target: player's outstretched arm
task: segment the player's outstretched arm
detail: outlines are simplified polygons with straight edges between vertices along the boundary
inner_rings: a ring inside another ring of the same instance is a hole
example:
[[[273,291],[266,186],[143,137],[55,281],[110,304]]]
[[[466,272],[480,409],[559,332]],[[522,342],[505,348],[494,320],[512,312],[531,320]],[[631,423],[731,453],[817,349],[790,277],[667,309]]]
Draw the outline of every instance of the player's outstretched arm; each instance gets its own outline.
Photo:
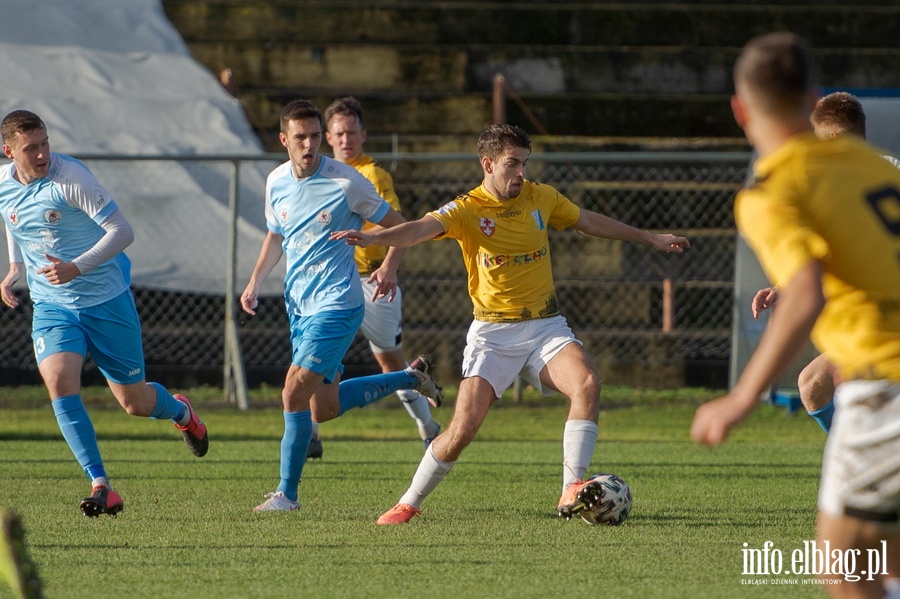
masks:
[[[593,211],[582,209],[578,219],[572,228],[585,234],[600,238],[637,242],[647,244],[660,251],[671,253],[682,253],[690,248],[690,243],[686,238],[670,234],[657,234],[635,228]]]
[[[760,314],[765,310],[773,306],[778,301],[778,293],[777,288],[773,286],[759,290],[755,295],[751,302],[751,309],[754,319],[758,319]]]
[[[426,215],[415,221],[408,222],[372,233],[366,233],[355,230],[347,230],[334,232],[330,236],[331,240],[345,240],[348,244],[363,247],[371,245],[377,245],[401,247],[409,247],[425,241],[430,240],[444,232],[443,227],[439,221],[430,215]]]
[[[258,297],[261,284],[278,262],[283,254],[282,243],[284,239],[282,235],[269,231],[264,241],[260,251],[259,257],[247,286],[241,296],[241,304],[243,311],[255,316],[255,310],[258,304]]]
[[[825,301],[821,286],[822,266],[818,261],[812,261],[800,270],[783,289],[779,303],[779,309],[774,312],[757,349],[746,366],[737,383],[729,394],[703,405],[697,410],[691,429],[691,436],[695,442],[707,445],[717,445],[725,441],[731,429],[745,419],[758,404],[760,396],[765,392],[794,356],[798,354],[806,342],[819,314],[825,305]]]

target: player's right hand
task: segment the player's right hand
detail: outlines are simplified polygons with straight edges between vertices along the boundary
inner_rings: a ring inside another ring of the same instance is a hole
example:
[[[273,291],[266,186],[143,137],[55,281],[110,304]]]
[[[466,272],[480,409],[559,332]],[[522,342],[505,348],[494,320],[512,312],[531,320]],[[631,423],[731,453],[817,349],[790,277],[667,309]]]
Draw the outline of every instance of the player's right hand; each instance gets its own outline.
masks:
[[[732,393],[701,405],[696,411],[690,431],[691,438],[696,443],[709,446],[715,446],[724,442],[727,438],[731,429],[748,417],[755,406],[755,402],[748,403],[739,399]]]
[[[240,298],[242,309],[249,314],[253,315],[257,314],[255,310],[258,305],[258,289],[252,283],[247,286]]]
[[[15,308],[19,305],[19,301],[13,292],[13,286],[21,277],[21,265],[18,263],[11,263],[9,271],[0,284],[0,295],[4,304],[11,308]]]

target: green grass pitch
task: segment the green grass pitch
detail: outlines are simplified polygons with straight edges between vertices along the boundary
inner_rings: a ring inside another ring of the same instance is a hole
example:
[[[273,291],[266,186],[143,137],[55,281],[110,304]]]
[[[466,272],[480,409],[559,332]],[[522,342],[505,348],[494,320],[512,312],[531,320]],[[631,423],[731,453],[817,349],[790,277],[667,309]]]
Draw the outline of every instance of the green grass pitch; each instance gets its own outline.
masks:
[[[764,404],[724,447],[710,450],[692,445],[687,433],[697,400],[710,398],[710,392],[654,393],[613,390],[608,396],[621,405],[601,412],[600,437],[590,472],[612,472],[627,480],[636,498],[631,518],[621,527],[590,527],[579,520],[563,521],[554,516],[561,483],[561,433],[566,411],[564,403],[537,405],[500,402],[450,475],[424,503],[424,514],[405,526],[378,527],[374,520],[404,492],[423,451],[413,424],[394,398],[384,401],[395,409],[365,408],[322,426],[325,459],[307,464],[300,490],[300,512],[256,514],[251,511],[276,486],[282,419],[277,405],[241,413],[194,393],[210,432],[210,453],[203,459],[193,458],[170,423],[130,418],[122,410],[89,407],[110,475],[126,502],[121,516],[85,519],[77,508],[89,486],[58,431],[48,403],[14,401],[15,390],[0,392],[0,502],[23,515],[29,547],[40,568],[48,598],[118,597],[141,598],[359,597],[364,598],[565,598],[582,595],[620,598],[825,597],[822,589],[802,576],[747,576],[742,573],[743,544],[759,549],[768,540],[787,555],[814,537],[816,495],[824,434],[810,418]],[[435,418],[446,425],[452,409],[452,397]],[[8,588],[0,585],[0,598],[11,596]]]

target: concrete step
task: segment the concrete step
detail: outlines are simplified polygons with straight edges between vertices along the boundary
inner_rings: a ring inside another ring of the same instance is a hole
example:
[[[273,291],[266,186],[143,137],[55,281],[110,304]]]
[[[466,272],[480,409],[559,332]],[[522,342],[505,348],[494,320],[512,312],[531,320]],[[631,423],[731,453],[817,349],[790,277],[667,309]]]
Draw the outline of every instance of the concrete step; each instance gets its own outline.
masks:
[[[900,25],[900,7],[892,0],[865,0],[864,4],[835,0],[768,0],[763,5],[734,0],[707,0],[678,4],[640,0],[629,2],[516,2],[441,0],[426,3],[412,0],[163,0],[164,9],[187,41],[194,56],[214,73],[231,68],[247,114],[267,148],[277,150],[278,115],[285,101],[306,96],[324,108],[334,97],[353,94],[366,106],[369,130],[376,133],[455,135],[476,135],[492,117],[493,76],[503,74],[514,93],[506,103],[507,120],[538,133],[611,137],[741,137],[730,115],[731,69],[739,48],[752,34],[789,28],[807,36],[815,49],[823,86],[851,88],[900,88],[900,49],[895,41]]]
[[[641,2],[518,2],[513,6],[503,2],[444,1],[430,2],[411,1],[233,0],[163,0],[165,11],[187,40],[298,42],[313,44],[330,42],[440,45],[493,43],[498,45],[528,43],[532,45],[594,45],[599,40],[608,45],[673,46],[741,46],[752,34],[785,28],[807,36],[819,48],[869,47],[876,40],[893,40],[900,27],[900,10],[891,0],[866,0],[863,5],[848,1],[814,2],[767,1],[763,4],[728,1],[683,3]]]
[[[544,94],[521,96],[519,103],[507,100],[507,122],[519,125],[533,133],[618,137],[740,137],[741,133],[731,115],[728,95],[620,94]],[[487,94],[411,94],[406,96],[354,93],[366,109],[367,128],[374,134],[413,134],[477,135],[492,118],[492,98]],[[281,108],[289,100],[298,97],[307,97],[323,109],[338,95],[295,91],[275,91],[265,94],[247,93],[240,96],[254,126],[276,140]]]
[[[195,41],[188,44],[194,57],[214,72],[230,67],[238,86],[245,89],[294,88],[344,92],[376,91],[391,92],[487,92],[492,89],[494,74],[502,74],[510,86],[519,93],[600,93],[728,93],[731,88],[731,71],[739,49],[715,47],[702,48],[679,46],[666,47],[610,46],[570,47],[483,46],[398,46],[333,43],[315,47],[306,43],[288,43]],[[858,87],[900,87],[900,48],[894,46],[880,49],[820,49],[815,51],[824,86],[851,85]]]

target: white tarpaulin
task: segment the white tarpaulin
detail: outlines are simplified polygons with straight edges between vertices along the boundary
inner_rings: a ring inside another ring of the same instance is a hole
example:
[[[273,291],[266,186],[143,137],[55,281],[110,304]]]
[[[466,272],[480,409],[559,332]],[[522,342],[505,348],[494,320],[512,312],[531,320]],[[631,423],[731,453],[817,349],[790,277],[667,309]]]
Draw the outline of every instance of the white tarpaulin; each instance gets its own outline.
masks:
[[[15,109],[26,109],[38,113],[48,126],[52,151],[73,155],[121,154],[138,155],[263,155],[263,151],[238,101],[227,93],[212,74],[191,58],[185,43],[165,15],[159,0],[2,0],[0,8],[0,118]],[[112,195],[136,231],[136,241],[127,251],[133,263],[133,281],[139,286],[206,293],[225,291],[230,163],[111,161],[85,161]],[[241,170],[240,217],[238,224],[238,292],[242,288],[254,264],[265,233],[263,213],[264,178],[274,162],[246,164]],[[281,294],[279,273],[270,275],[265,293]],[[6,242],[0,244],[0,256],[6,265]]]

